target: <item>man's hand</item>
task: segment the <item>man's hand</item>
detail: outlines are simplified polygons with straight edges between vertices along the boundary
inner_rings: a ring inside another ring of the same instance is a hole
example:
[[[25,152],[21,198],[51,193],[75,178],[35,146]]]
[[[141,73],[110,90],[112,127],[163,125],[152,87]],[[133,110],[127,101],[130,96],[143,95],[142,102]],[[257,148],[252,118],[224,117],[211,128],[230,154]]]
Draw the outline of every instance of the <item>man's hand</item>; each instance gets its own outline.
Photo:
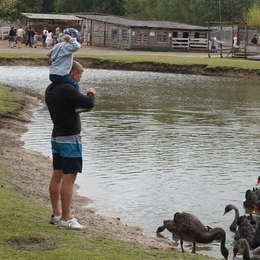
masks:
[[[89,92],[93,94],[95,97],[96,93],[96,90],[94,88],[90,88],[85,91],[88,93],[89,93]]]

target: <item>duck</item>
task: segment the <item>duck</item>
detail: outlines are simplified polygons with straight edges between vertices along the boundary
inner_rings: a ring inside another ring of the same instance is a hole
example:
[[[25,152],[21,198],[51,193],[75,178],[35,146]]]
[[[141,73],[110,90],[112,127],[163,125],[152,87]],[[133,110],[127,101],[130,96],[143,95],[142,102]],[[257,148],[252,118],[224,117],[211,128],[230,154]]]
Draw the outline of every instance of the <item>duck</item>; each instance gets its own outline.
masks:
[[[225,207],[224,211],[223,216],[232,210],[236,211],[235,212],[235,216],[234,219],[229,228],[230,228],[231,231],[236,231],[238,226],[237,227],[237,222],[240,215],[239,212],[238,208],[234,205],[233,204],[229,204]]]
[[[243,259],[246,260],[260,260],[260,246],[256,248],[252,251],[250,253],[250,248],[249,244],[247,240],[243,238],[240,238],[236,243],[233,249],[233,259],[235,259],[239,251],[241,246],[243,245]]]
[[[181,212],[175,212],[173,220],[163,220],[163,226],[158,227],[157,232],[158,234],[166,229],[173,234],[176,238],[180,239],[180,243],[182,252],[185,252],[183,245],[183,241],[193,242],[193,248],[191,253],[195,253],[195,247],[196,243],[208,244],[212,242],[217,239],[221,239],[221,244],[220,249],[221,253],[225,259],[228,259],[228,255],[229,253],[225,245],[226,239],[226,234],[223,229],[219,227],[213,228],[209,228],[202,223],[195,215],[188,213],[184,212],[180,213]]]
[[[256,185],[259,185],[260,183],[260,177],[259,175]]]

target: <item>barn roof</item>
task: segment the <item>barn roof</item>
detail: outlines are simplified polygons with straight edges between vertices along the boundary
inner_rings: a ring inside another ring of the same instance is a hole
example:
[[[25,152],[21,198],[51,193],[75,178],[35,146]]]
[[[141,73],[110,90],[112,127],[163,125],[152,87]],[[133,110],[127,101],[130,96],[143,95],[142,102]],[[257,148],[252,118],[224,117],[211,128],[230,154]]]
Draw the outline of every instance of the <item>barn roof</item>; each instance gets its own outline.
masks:
[[[75,15],[83,19],[87,19],[104,22],[104,23],[108,23],[130,27],[138,27],[159,28],[175,29],[190,30],[194,30],[206,31],[210,30],[206,27],[199,26],[181,23],[172,22],[168,21],[151,21],[133,20],[126,18],[108,15],[87,14],[77,14]]]
[[[88,19],[102,22],[107,23],[129,27],[136,27],[159,28],[169,29],[186,30],[192,30],[207,31],[210,29],[207,27],[199,26],[182,23],[178,23],[169,21],[152,21],[134,20],[122,17],[102,14],[51,14],[31,13],[22,13],[22,15],[29,19],[53,20],[83,20]]]
[[[50,14],[32,13],[22,13],[22,15],[29,19],[33,19],[52,20],[83,20],[83,19],[78,17],[74,15],[68,14]]]

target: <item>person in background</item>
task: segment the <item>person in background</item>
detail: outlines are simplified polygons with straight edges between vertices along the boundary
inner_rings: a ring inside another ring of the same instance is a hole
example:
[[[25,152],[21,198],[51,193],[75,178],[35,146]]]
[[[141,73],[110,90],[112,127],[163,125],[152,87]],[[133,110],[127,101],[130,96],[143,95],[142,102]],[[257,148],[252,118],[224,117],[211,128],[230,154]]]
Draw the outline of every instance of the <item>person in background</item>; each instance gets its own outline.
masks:
[[[30,26],[27,30],[27,37],[26,48],[29,44],[30,47],[32,47],[32,38],[34,34],[34,33],[31,27]]]
[[[46,49],[51,48],[53,43],[53,36],[52,31],[53,30],[49,29],[46,34],[46,40],[45,41],[46,45]]]
[[[44,27],[42,34],[42,44],[43,48],[46,48],[46,39],[47,31],[48,33],[47,27]]]
[[[35,28],[33,27],[31,27],[31,36],[30,40],[31,38],[30,43],[30,47],[34,47],[35,32]]]
[[[257,44],[258,41],[256,33],[252,39],[251,40],[252,45],[253,44]]]
[[[34,43],[33,47],[36,48],[37,48],[38,40],[38,36],[37,32],[35,32],[34,39]]]
[[[53,46],[58,43],[57,40],[57,36],[55,35],[54,34],[52,42],[52,46]]]
[[[94,88],[87,89],[85,95],[77,91],[75,87],[69,84],[52,82],[47,88],[45,92],[45,100],[53,123],[53,127],[51,141],[53,160],[53,171],[49,187],[50,198],[52,206],[52,214],[50,218],[50,224],[57,224],[59,228],[63,228],[79,230],[87,229],[85,225],[80,224],[76,218],[71,213],[71,204],[73,193],[73,187],[78,173],[82,173],[82,156],[81,127],[80,114],[75,112],[75,106],[87,107],[91,109],[94,107],[96,91]],[[74,61],[72,68],[69,74],[75,81],[79,82],[82,76],[83,68],[80,63]],[[61,201],[61,209],[60,206],[60,199]]]
[[[14,47],[16,47],[17,43],[17,31],[15,27],[14,29],[15,34],[14,39]]]
[[[233,46],[235,49],[239,49],[238,41],[237,34],[235,34],[233,38]]]
[[[23,41],[24,30],[23,29],[21,25],[20,27],[17,31],[17,42],[18,48],[21,48],[21,44]]]
[[[15,43],[16,31],[15,32],[14,27],[11,27],[11,28],[9,32],[9,47],[11,48],[15,47]]]
[[[217,40],[215,36],[213,34],[212,37],[210,41],[211,45],[211,53],[217,53]]]
[[[54,44],[56,44],[62,41],[62,39],[63,33],[61,32],[59,27],[57,27],[55,31],[56,41],[56,43]]]

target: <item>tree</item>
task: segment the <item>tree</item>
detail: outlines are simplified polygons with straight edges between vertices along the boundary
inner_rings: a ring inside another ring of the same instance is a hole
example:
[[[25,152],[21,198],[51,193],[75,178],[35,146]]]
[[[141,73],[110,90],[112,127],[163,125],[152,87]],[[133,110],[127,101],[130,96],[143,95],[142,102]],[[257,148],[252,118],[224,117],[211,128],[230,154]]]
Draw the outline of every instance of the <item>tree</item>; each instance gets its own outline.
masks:
[[[53,13],[54,11],[54,0],[44,0],[42,4],[42,8],[41,13]]]
[[[189,0],[162,0],[157,2],[157,6],[156,9],[160,20],[171,21],[187,23],[193,23],[195,20],[194,12],[191,9],[191,5]]]
[[[89,9],[92,3],[92,1],[88,0],[65,0],[67,1],[61,0],[54,0],[54,9],[55,13],[72,13],[87,12]]]
[[[260,5],[258,4],[256,4],[250,8],[249,9],[247,13],[245,15],[245,20],[249,27],[250,26],[254,27],[258,30],[260,30]]]
[[[15,13],[16,8],[17,0],[0,0],[0,13],[2,17],[6,17],[13,13],[14,11]]]
[[[158,18],[158,16],[156,12],[157,4],[157,0],[124,0],[124,8],[126,12],[126,14],[129,18],[143,20],[157,20]]]
[[[109,14],[114,15],[122,15],[124,14],[123,5],[123,0],[98,0],[94,1],[90,0],[65,0],[67,1],[61,0],[54,0],[54,8],[56,13],[65,13],[63,12],[72,13],[81,13],[92,12]]]
[[[105,14],[118,15],[122,16],[124,15],[123,0],[98,0],[94,1],[96,2],[92,1],[92,4],[90,8],[90,12],[105,13]]]
[[[164,20],[187,23],[193,24],[202,25],[209,21],[231,21],[243,21],[244,17],[244,13],[253,5],[260,2],[260,0],[124,0],[125,14],[129,17],[134,19],[149,20]]]

